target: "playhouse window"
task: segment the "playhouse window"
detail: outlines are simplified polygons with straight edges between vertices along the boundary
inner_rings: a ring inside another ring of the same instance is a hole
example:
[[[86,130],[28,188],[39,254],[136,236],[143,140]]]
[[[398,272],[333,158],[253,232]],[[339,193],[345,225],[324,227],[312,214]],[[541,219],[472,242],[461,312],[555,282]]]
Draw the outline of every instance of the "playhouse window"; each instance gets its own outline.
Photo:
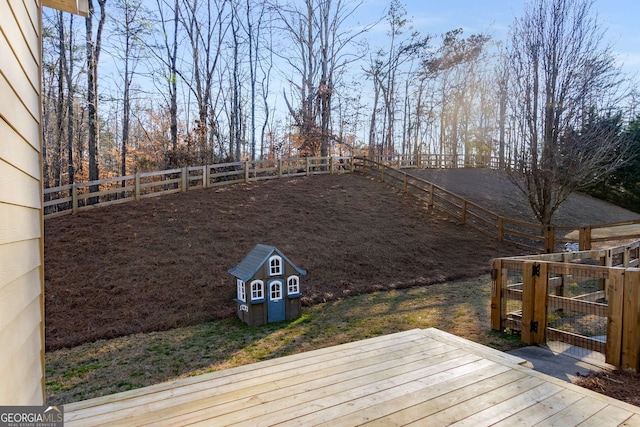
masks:
[[[270,285],[270,299],[273,301],[277,301],[281,299],[282,299],[282,289],[281,282],[279,281],[273,281]]]
[[[263,281],[259,280],[254,280],[256,281],[251,282],[251,297],[252,301],[255,300],[259,300],[264,299],[264,285]]]
[[[282,273],[282,258],[279,256],[272,256],[269,260],[269,272],[270,276],[279,275],[283,274]]]
[[[237,299],[243,302],[246,302],[246,297],[245,282],[239,279],[237,279]]]
[[[288,295],[300,294],[299,283],[299,277],[297,276],[290,276],[287,281]]]

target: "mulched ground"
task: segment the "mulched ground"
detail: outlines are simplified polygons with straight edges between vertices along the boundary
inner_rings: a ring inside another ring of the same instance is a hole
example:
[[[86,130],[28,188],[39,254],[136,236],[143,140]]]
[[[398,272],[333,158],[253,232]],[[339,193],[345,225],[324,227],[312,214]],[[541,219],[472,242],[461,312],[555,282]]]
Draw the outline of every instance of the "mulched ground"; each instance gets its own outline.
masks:
[[[307,305],[373,291],[437,283],[488,273],[490,258],[523,254],[521,248],[497,242],[437,212],[429,211],[423,203],[388,186],[359,175],[349,174],[284,179],[188,192],[87,211],[45,221],[45,329],[47,351],[140,332],[158,331],[234,315],[235,284],[227,273],[259,242],[276,246],[298,266],[309,271],[303,282],[303,303]],[[525,220],[533,220],[520,192],[498,171],[472,169],[414,172],[502,215]],[[556,216],[556,225],[596,224],[636,218],[640,216],[581,194],[572,195]],[[638,376],[626,377],[620,372],[585,378],[582,385],[636,405],[640,384]]]
[[[636,406],[640,406],[640,374],[625,370],[617,370],[615,371],[607,371],[580,378],[574,383],[578,385]]]
[[[423,203],[388,186],[359,175],[349,174],[284,179],[171,195],[87,211],[75,215],[46,220],[45,228],[45,329],[47,350],[73,346],[84,342],[136,333],[161,330],[234,315],[234,282],[227,273],[258,243],[275,245],[298,266],[309,272],[303,279],[303,304],[311,304],[378,290],[436,283],[488,273],[491,258],[522,253],[522,249],[495,241],[436,212],[428,212]]]

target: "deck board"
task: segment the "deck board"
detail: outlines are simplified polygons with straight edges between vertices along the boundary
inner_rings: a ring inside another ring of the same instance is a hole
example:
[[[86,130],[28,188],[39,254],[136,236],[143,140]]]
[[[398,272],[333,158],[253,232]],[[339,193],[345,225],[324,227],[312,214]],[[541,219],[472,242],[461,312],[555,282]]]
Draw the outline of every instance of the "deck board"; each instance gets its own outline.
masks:
[[[156,385],[113,395],[65,405],[65,426],[202,425],[248,425],[252,426],[291,425],[322,425],[334,427],[358,425],[439,425],[456,423],[461,426],[508,425],[583,425],[611,426],[640,424],[640,408],[620,402],[520,366],[520,359],[434,329],[416,329],[271,360]]]

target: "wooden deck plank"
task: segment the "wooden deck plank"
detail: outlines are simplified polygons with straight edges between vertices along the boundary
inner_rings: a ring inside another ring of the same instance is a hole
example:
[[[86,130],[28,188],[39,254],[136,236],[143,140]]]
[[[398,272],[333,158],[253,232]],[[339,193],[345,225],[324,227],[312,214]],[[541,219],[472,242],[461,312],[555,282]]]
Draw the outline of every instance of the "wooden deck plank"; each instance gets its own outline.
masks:
[[[471,363],[435,373],[427,377],[419,378],[409,382],[401,384],[391,388],[379,391],[351,400],[345,400],[328,408],[297,418],[288,424],[301,426],[322,424],[329,425],[334,425],[337,418],[350,419],[344,425],[354,425],[358,413],[367,414],[375,408],[391,400],[405,398],[409,395],[419,394],[424,399],[425,390],[435,387],[450,379],[488,369],[496,365],[489,361],[481,359]]]
[[[493,365],[492,367],[451,379],[434,387],[428,387],[419,394],[415,393],[393,399],[362,412],[348,414],[320,425],[335,426],[350,426],[355,424],[370,426],[399,426],[414,421],[417,413],[424,416],[428,415],[428,411],[436,412],[440,410],[466,400],[478,394],[490,391],[500,386],[523,378],[526,374],[506,369],[500,365]],[[445,399],[437,399],[444,395],[447,395]]]
[[[587,397],[585,397],[554,415],[535,425],[540,427],[555,426],[574,426],[578,425],[606,407],[607,406],[606,402]],[[616,425],[613,423],[601,424],[604,425]]]
[[[493,427],[514,427],[521,426],[523,427],[538,423],[554,415],[584,397],[584,396],[573,391],[566,389],[539,402],[535,405],[529,407],[493,425]]]
[[[408,331],[266,361],[117,394],[65,406],[65,424],[72,427],[78,425],[154,425],[241,425],[252,426],[284,424],[289,425],[321,425],[333,427],[357,425],[438,425],[455,423],[476,427],[493,424],[507,426],[540,424],[569,426],[581,424],[603,426],[640,425],[640,409],[520,366],[522,360],[434,329]]]
[[[607,406],[595,414],[579,425],[581,427],[600,427],[604,425],[613,423],[622,424],[634,415],[633,413],[611,406]]]
[[[416,421],[405,425],[431,425],[435,426],[444,425],[449,425],[462,420],[487,408],[491,407],[541,385],[545,382],[538,378],[528,376],[514,382],[501,387],[498,387],[491,391],[483,394],[478,394],[462,403],[448,408],[432,414],[426,417],[420,417],[420,414],[416,414]]]
[[[170,405],[180,396],[185,396],[189,399],[194,398],[193,394],[202,391],[211,394],[210,390],[226,388],[225,392],[242,382],[247,381],[246,385],[265,383],[275,378],[280,379],[287,375],[301,375],[320,368],[320,364],[324,362],[322,369],[329,369],[332,365],[339,366],[351,360],[357,363],[353,356],[357,355],[366,361],[368,356],[374,357],[378,355],[385,358],[390,348],[399,351],[407,351],[413,347],[412,342],[422,336],[414,334],[402,333],[402,335],[366,345],[354,343],[319,350],[314,355],[301,353],[285,358],[276,359],[175,381],[145,388],[89,400],[64,406],[71,415],[64,420],[72,426],[74,421],[90,417],[94,423],[100,421],[100,415],[105,415],[109,420],[116,411],[129,417],[130,413],[125,413],[129,407],[137,411],[149,402],[154,402],[162,406],[162,400],[168,400]]]
[[[514,414],[529,408],[537,403],[555,395],[563,389],[555,384],[544,383],[536,387],[504,401],[483,410],[452,425],[463,427],[463,426],[492,425]]]
[[[305,402],[304,404],[286,408],[274,408],[267,414],[247,420],[253,426],[268,426],[282,423],[295,424],[295,421],[307,415],[348,401],[382,392],[400,385],[406,385],[419,379],[460,364],[465,364],[480,360],[476,355],[466,355],[453,359],[446,359],[418,370],[399,375],[395,377],[376,380],[374,374],[370,383],[353,389],[344,390],[340,387],[334,387],[327,396]]]
[[[372,381],[371,375],[375,375],[373,381],[386,375],[391,377],[401,372],[408,372],[422,365],[425,358],[431,358],[435,361],[464,356],[464,351],[443,345],[424,350],[413,352],[401,349],[384,355],[376,355],[369,358],[353,359],[349,362],[341,361],[329,361],[324,364],[315,365],[315,371],[309,374],[302,371],[292,371],[289,377],[279,379],[277,374],[258,387],[254,386],[243,387],[241,382],[232,390],[212,396],[188,396],[194,398],[180,404],[179,414],[173,408],[160,405],[154,408],[153,413],[138,417],[136,421],[147,423],[152,422],[156,425],[173,425],[177,422],[195,422],[208,419],[211,410],[215,409],[217,420],[221,423],[227,424],[233,420],[233,416],[223,416],[238,411],[243,411],[238,415],[241,419],[249,417],[252,412],[252,406],[259,406],[268,408],[277,407],[277,402],[283,400],[291,405],[302,404],[301,395],[308,399],[313,396],[308,390],[321,391],[325,388],[336,384],[346,388],[353,383],[361,382],[367,384]],[[333,368],[327,366],[336,363]],[[112,421],[110,425],[118,425]],[[126,419],[123,424],[128,424]]]

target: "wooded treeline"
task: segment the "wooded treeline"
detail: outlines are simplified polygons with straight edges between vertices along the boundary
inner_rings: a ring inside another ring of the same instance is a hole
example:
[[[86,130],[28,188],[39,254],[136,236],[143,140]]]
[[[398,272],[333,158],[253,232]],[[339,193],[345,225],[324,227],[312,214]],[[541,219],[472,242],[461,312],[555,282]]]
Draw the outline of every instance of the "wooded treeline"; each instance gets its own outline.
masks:
[[[452,30],[444,34],[429,34],[429,28],[414,28],[403,4],[395,0],[371,22],[359,22],[357,18],[369,4],[362,0],[89,0],[90,17],[86,19],[55,11],[45,10],[43,42],[43,84],[44,182],[46,187],[180,166],[303,155],[381,154],[436,154],[460,156],[465,159],[480,155],[499,157],[504,164],[516,165],[531,146],[531,139],[523,138],[525,125],[518,121],[529,108],[517,102],[516,82],[527,81],[515,74],[513,40],[505,44],[485,34],[466,34],[452,22]],[[568,117],[566,125],[578,135],[587,125],[592,127],[616,117],[622,134],[635,117],[636,97],[623,95],[610,104],[586,92],[581,97],[580,117]],[[386,29],[381,39],[379,28]]]

